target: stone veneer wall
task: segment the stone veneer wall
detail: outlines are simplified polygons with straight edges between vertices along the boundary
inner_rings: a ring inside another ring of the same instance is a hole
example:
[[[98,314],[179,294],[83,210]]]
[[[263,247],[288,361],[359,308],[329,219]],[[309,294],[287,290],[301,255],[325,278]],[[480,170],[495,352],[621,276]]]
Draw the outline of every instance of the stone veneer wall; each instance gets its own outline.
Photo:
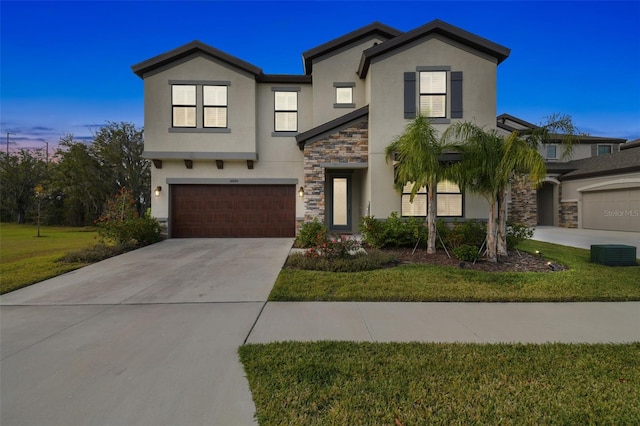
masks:
[[[560,185],[559,192],[559,203],[560,209],[559,226],[569,228],[578,228],[578,205],[577,201],[571,202],[562,202],[562,185]]]
[[[513,222],[523,224],[530,227],[537,226],[537,192],[533,187],[529,179],[525,176],[520,176],[511,184],[511,201],[508,207],[508,219]]]
[[[311,143],[307,143],[304,148],[304,181],[305,191],[304,200],[305,210],[304,221],[309,222],[316,218],[323,224],[325,219],[325,169],[321,164],[330,163],[341,163],[368,164],[368,120],[350,125],[344,129]]]

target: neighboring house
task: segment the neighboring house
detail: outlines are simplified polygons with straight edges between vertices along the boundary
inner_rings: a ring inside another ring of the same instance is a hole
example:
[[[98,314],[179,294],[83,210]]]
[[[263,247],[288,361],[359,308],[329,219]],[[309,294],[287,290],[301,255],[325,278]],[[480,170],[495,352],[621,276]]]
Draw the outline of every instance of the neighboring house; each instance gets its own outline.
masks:
[[[530,226],[541,225],[581,228],[640,232],[640,142],[628,143],[623,139],[586,136],[579,136],[568,158],[562,158],[563,148],[560,144],[560,136],[557,143],[546,144],[540,147],[540,152],[547,162],[547,175],[542,186],[536,190],[525,182],[519,182],[512,186],[509,213],[510,219]],[[507,114],[503,114],[497,117],[498,130],[504,134],[534,128],[535,125]]]
[[[393,189],[394,165],[384,156],[384,150],[418,112],[431,116],[439,131],[444,131],[450,123],[460,120],[471,121],[488,128],[496,128],[496,88],[497,66],[509,56],[509,49],[438,20],[405,33],[376,22],[303,52],[304,75],[265,75],[260,68],[196,40],[131,67],[144,80],[145,136],[145,157],[153,161],[152,188],[157,190],[152,202],[152,215],[167,222],[170,237],[292,237],[301,223],[317,218],[335,232],[357,232],[360,218],[366,214],[386,219],[394,210],[405,216],[425,216],[427,194],[418,194],[412,205],[407,194],[399,194]],[[488,210],[486,200],[473,194],[461,194],[456,185],[445,182],[438,185],[437,206],[439,218],[486,219]]]

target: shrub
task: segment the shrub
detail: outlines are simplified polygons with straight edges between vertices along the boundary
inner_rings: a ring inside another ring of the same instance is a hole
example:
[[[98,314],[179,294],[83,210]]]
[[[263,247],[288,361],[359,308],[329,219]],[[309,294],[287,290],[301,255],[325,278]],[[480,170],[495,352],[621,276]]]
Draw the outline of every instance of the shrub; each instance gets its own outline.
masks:
[[[468,244],[464,244],[457,247],[453,248],[453,253],[456,258],[463,261],[470,262],[474,262],[478,259],[479,255],[478,247]]]
[[[334,238],[328,238],[323,241],[319,240],[317,245],[308,249],[305,253],[306,257],[314,258],[323,257],[329,260],[338,259],[345,259],[356,253],[360,248],[360,244],[357,240],[348,238],[343,236],[339,236]]]
[[[476,246],[478,249],[483,243],[486,236],[486,224],[472,220],[463,222],[454,221],[450,226],[442,220],[436,221],[436,227],[440,237],[448,249],[453,249],[465,245]],[[437,245],[442,248],[442,242],[437,238]]]
[[[102,215],[96,222],[98,229],[98,233],[103,240],[108,239],[114,242],[118,245],[125,245],[142,246],[151,244],[162,240],[162,229],[157,219],[151,217],[148,211],[144,217],[139,217],[135,208],[135,202],[131,191],[122,188],[113,200],[109,200],[105,209]]]
[[[361,219],[360,228],[364,241],[372,247],[376,248],[380,248],[388,246],[398,247],[403,246],[412,246],[419,240],[426,241],[427,234],[427,230],[422,220],[418,218],[412,217],[408,219],[404,219],[399,216],[397,212],[392,212],[390,216],[384,221],[380,221],[371,216],[366,216]]]
[[[117,245],[113,246],[100,243],[88,248],[76,251],[65,254],[60,260],[60,262],[71,263],[92,263],[97,262],[122,254],[135,248],[128,245]]]
[[[327,229],[324,224],[320,223],[316,217],[312,222],[307,222],[302,225],[294,242],[294,247],[305,248],[313,247],[326,240],[327,236]]]
[[[516,246],[523,241],[533,238],[534,228],[530,228],[523,224],[518,224],[509,222],[507,225],[507,230],[506,241],[508,249],[515,249]]]
[[[330,259],[321,256],[317,257],[309,257],[304,254],[299,253],[290,255],[285,266],[296,269],[324,271],[331,272],[356,272],[380,269],[394,263],[395,259],[393,255],[375,250],[373,250],[368,253],[359,253],[346,258],[340,258]]]
[[[378,220],[373,216],[362,216],[359,226],[363,239],[369,246],[376,248],[381,248],[385,245],[386,237],[386,228],[383,222]]]

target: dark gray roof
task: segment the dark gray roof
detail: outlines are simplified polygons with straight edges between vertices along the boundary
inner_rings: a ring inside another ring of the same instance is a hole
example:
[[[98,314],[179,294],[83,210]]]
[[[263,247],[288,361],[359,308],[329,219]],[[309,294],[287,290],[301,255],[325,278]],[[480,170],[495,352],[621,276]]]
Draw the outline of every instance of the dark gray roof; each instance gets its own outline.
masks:
[[[497,59],[498,64],[505,60],[510,54],[510,49],[449,24],[440,20],[434,20],[429,23],[379,44],[364,51],[359,65],[358,74],[361,78],[365,78],[370,64],[371,59],[387,53],[393,50],[404,46],[420,38],[433,34],[438,34],[455,41],[487,54]]]
[[[132,66],[133,72],[141,78],[144,78],[144,74],[183,58],[195,53],[203,53],[256,76],[262,74],[262,70],[258,67],[229,54],[196,40],[182,46],[159,55]]]
[[[619,146],[620,150],[623,150],[633,148],[640,147],[640,139],[636,139],[622,144]]]
[[[570,161],[558,166],[573,170],[559,177],[560,181],[578,179],[590,177],[613,175],[634,172],[640,172],[640,145],[623,151],[577,160]]]
[[[535,129],[540,127],[514,116],[507,114],[502,114],[497,117],[497,127],[510,132],[523,130],[507,124],[507,120],[513,122],[529,129]],[[626,142],[626,139],[603,137],[584,135],[576,135],[577,143],[584,144],[622,144]],[[565,135],[557,134],[551,134],[551,142],[559,142],[563,139]]]
[[[340,129],[353,122],[368,116],[369,110],[369,106],[367,105],[349,113],[309,130],[296,135],[296,141],[300,149],[302,150],[307,142],[319,137],[329,132],[333,132]]]
[[[379,22],[374,22],[316,47],[302,53],[305,73],[308,75],[312,73],[312,64],[314,59],[335,50],[349,45],[364,39],[376,36],[386,39],[390,39],[403,34],[403,32]]]

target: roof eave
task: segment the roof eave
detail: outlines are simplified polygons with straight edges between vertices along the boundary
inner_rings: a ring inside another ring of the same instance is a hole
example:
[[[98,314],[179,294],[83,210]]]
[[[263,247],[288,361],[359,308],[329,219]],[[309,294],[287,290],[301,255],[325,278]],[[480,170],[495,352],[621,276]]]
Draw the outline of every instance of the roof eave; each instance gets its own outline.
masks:
[[[197,52],[201,52],[242,70],[249,73],[257,76],[262,74],[262,70],[256,66],[227,53],[199,41],[195,40],[177,48],[156,56],[132,66],[132,71],[142,79],[146,73],[181,59]]]
[[[306,142],[328,132],[332,131],[345,125],[368,115],[369,111],[369,105],[360,108],[335,119],[313,128],[299,134],[295,136],[296,141],[300,150],[303,150]]]
[[[510,49],[440,20],[434,20],[427,24],[389,40],[381,44],[368,49],[363,52],[358,70],[358,74],[363,80],[366,76],[372,58],[374,58],[413,41],[431,34],[439,34],[473,48],[495,58],[498,65],[507,58],[511,51]]]
[[[363,39],[372,35],[379,35],[389,39],[396,37],[404,33],[403,32],[377,21],[360,28],[308,50],[302,53],[304,73],[308,75],[312,73],[312,68],[313,60],[332,51],[343,47]]]

